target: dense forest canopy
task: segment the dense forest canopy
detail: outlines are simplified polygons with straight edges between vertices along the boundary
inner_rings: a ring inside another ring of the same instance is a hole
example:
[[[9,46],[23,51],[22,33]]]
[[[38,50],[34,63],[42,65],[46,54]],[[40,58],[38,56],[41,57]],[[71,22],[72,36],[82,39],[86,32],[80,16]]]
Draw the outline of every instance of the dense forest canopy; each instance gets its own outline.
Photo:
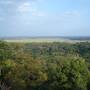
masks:
[[[58,42],[48,43],[12,43],[1,41],[0,42],[0,90],[90,90],[90,42],[74,43],[75,44],[69,43],[62,43]]]

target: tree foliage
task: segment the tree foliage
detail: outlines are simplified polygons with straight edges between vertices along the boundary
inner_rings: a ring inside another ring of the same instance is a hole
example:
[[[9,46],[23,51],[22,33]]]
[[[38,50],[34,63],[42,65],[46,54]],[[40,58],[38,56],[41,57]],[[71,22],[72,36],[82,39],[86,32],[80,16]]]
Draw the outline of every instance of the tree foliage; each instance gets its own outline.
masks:
[[[90,90],[90,62],[89,64],[90,56],[89,58],[90,50],[90,43],[78,43],[74,44],[64,43],[25,43],[12,43],[2,42],[1,40],[0,45],[0,86],[1,90],[5,89],[12,90]]]

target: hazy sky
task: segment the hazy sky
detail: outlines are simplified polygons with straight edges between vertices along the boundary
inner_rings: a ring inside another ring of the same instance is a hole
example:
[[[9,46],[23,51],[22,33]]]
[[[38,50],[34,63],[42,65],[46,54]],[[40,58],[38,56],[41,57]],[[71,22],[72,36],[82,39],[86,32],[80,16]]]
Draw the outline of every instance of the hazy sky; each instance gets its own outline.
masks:
[[[90,36],[90,0],[0,0],[0,35],[1,37],[6,36]]]

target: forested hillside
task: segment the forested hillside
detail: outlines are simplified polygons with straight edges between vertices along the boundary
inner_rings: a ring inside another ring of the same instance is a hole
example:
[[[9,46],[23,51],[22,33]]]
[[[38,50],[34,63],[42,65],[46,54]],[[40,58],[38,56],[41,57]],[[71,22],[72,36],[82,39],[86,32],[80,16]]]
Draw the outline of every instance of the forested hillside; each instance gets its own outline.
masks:
[[[76,44],[68,43],[62,43],[58,42],[48,43],[10,43],[2,41],[0,41],[0,90],[90,90],[90,44],[89,42],[75,43]]]

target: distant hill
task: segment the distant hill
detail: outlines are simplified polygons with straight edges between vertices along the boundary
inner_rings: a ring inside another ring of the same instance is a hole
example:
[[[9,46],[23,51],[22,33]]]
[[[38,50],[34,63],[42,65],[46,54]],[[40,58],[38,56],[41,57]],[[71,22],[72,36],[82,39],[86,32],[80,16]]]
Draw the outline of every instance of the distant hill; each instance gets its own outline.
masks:
[[[77,37],[73,36],[74,37],[70,36],[66,36],[68,37],[62,36],[39,36],[37,37],[1,37],[0,40],[4,40],[10,42],[72,42],[70,43],[75,42],[84,42],[89,41],[90,43],[90,37],[89,36],[87,37],[80,37],[82,36]]]
[[[46,39],[50,38],[55,39],[64,39],[77,40],[90,40],[90,36],[37,36],[33,37],[27,36],[20,36],[16,37],[0,37],[1,40],[5,40],[6,39],[10,40],[14,39],[12,40],[16,39],[20,39],[18,40],[23,39],[41,39],[39,38],[45,39],[46,37]]]

